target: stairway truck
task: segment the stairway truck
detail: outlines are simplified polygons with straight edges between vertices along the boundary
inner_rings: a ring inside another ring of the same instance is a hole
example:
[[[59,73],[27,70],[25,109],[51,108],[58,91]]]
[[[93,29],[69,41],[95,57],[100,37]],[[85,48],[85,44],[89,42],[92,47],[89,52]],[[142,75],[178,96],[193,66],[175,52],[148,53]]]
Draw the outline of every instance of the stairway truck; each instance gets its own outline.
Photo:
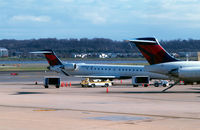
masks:
[[[146,87],[150,86],[149,85],[150,80],[149,76],[134,76],[132,77],[132,81],[133,87],[143,86]]]
[[[60,77],[44,77],[44,86],[45,88],[49,88],[49,85],[55,85],[56,88],[59,88],[60,86]]]

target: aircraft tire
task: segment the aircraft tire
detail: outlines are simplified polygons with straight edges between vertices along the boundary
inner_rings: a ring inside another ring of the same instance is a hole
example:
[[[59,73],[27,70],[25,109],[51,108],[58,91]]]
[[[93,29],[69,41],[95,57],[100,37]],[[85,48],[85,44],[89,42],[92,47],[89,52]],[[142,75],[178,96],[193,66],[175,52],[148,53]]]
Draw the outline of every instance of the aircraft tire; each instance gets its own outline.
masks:
[[[105,87],[108,87],[109,85],[110,84],[105,84],[104,88]]]
[[[133,87],[138,87],[138,85],[133,85]]]
[[[159,84],[158,83],[154,83],[155,88],[156,87],[159,87]]]

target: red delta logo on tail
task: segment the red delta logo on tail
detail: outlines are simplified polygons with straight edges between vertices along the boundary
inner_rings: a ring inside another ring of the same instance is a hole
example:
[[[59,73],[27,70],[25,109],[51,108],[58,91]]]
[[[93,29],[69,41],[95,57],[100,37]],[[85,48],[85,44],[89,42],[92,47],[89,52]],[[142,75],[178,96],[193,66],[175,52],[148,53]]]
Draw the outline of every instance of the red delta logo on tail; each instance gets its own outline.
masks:
[[[136,44],[136,45],[140,51],[149,63],[150,64],[157,64],[167,62],[179,61],[173,57],[168,53],[164,50],[157,40],[158,39],[152,38],[135,38],[137,39],[129,40],[129,41],[135,44]]]
[[[52,53],[46,53],[48,54],[44,54],[48,62],[51,66],[60,65],[61,65],[61,64],[57,57]]]
[[[61,65],[63,65],[60,59],[55,55],[54,51],[50,50],[40,50],[42,51],[32,52],[30,53],[40,54],[44,54],[50,66]]]
[[[43,53],[45,56],[47,60],[50,65],[50,66],[61,65],[62,65],[62,62],[60,60],[55,54],[52,50],[43,50],[44,53]]]

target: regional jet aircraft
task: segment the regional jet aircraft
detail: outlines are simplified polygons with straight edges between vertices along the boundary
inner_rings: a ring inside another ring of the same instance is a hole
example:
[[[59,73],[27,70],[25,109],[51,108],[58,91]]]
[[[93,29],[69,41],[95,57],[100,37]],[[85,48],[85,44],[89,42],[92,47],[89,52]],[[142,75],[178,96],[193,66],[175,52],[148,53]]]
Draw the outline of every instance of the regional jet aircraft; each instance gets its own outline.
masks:
[[[128,79],[133,77],[134,76],[149,76],[151,80],[152,79],[169,79],[168,76],[163,75],[146,71],[145,72],[144,66],[123,65],[115,65],[101,64],[97,64],[73,63],[65,63],[60,60],[55,54],[52,50],[41,50],[43,51],[31,52],[32,53],[39,53],[44,54],[50,66],[48,68],[53,71],[60,72],[61,72],[68,76],[72,76],[79,77],[97,79],[107,79],[111,80],[116,79]]]
[[[164,75],[168,76],[173,79],[176,80],[175,84],[172,85],[168,88],[162,91],[165,91],[175,85],[181,80],[185,81],[186,85],[188,83],[198,82],[196,83],[200,84],[200,62],[198,61],[182,61],[178,60],[170,55],[169,53],[165,51],[159,43],[157,39],[150,37],[148,38],[138,38],[130,40],[129,39],[130,42],[135,44],[146,59],[149,63],[150,65],[145,66],[145,70],[150,72]]]

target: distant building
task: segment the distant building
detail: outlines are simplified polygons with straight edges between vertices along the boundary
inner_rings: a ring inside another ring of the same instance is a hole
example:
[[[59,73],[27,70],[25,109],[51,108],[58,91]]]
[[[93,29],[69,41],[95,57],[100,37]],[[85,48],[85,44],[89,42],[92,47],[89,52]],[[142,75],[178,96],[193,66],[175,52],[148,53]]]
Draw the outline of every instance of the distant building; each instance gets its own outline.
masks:
[[[108,58],[108,55],[107,54],[101,53],[99,56],[99,58]]]
[[[0,46],[0,57],[8,57],[8,49],[4,48],[1,48]]]
[[[187,54],[189,57],[197,57],[198,56],[197,52],[178,52],[179,56],[182,57],[186,57]]]
[[[73,58],[87,58],[87,54],[73,54]]]

